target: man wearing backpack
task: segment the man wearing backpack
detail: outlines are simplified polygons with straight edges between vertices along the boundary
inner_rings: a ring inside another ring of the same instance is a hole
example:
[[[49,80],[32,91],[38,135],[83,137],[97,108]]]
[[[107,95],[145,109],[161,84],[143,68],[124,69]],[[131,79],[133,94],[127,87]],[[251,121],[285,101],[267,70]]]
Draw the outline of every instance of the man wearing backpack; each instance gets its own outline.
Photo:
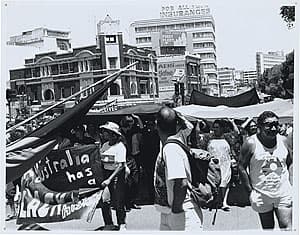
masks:
[[[157,127],[161,142],[161,149],[156,162],[154,177],[155,197],[155,205],[157,210],[161,213],[160,224],[160,230],[170,230],[193,231],[202,230],[202,222],[203,218],[201,210],[195,204],[191,199],[187,190],[188,188],[188,183],[191,182],[191,172],[187,154],[177,143],[167,143],[168,140],[172,139],[176,139],[186,144],[187,135],[189,135],[193,127],[193,125],[176,114],[176,113],[173,109],[166,107],[162,107],[157,114]]]
[[[274,212],[278,220],[279,227],[282,229],[291,229],[292,223],[292,187],[289,178],[291,174],[289,174],[292,164],[292,153],[289,149],[285,137],[278,134],[279,128],[278,116],[274,113],[270,111],[265,111],[257,118],[258,133],[248,138],[242,147],[239,163],[240,176],[250,195],[250,200],[252,208],[257,212],[258,212],[263,229],[274,229]],[[245,169],[249,166],[249,176]]]

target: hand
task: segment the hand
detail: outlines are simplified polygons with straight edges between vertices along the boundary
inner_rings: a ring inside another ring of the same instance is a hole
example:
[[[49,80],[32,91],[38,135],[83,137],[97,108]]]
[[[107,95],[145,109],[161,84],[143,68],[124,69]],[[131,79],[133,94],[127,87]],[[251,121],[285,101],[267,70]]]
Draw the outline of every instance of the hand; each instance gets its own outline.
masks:
[[[127,178],[130,174],[130,170],[126,164],[125,167],[125,179],[127,179]]]
[[[252,190],[250,194],[250,201],[254,202],[258,205],[256,206],[262,206],[264,203],[262,199],[261,194],[257,193],[257,192]]]
[[[232,118],[227,118],[228,121],[232,123],[234,122],[234,119]]]
[[[105,202],[109,203],[111,198],[110,192],[108,187],[105,187],[103,191],[102,198],[103,202]]]
[[[139,116],[135,114],[131,114],[133,118],[134,118],[138,119],[139,117]]]
[[[109,179],[105,179],[107,180],[104,180],[101,184],[102,187],[106,187],[107,186],[111,183],[111,180]]]

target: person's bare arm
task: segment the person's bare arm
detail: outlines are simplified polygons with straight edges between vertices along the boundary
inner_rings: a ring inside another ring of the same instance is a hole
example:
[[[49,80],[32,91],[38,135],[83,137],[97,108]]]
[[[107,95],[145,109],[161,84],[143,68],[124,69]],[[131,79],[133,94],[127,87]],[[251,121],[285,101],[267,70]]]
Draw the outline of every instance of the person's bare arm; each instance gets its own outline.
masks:
[[[233,130],[236,134],[240,134],[240,131],[236,124],[235,125],[234,119],[230,119],[232,118],[228,119],[228,121],[232,124],[233,128]]]
[[[181,178],[174,180],[173,195],[173,203],[171,207],[173,213],[178,213],[183,212],[183,203],[185,199],[187,191],[188,183],[187,179]]]
[[[246,170],[250,163],[250,160],[254,152],[255,144],[255,143],[252,139],[248,139],[242,146],[239,159],[238,166],[239,171],[241,180],[242,182],[245,186],[247,191],[250,192],[252,191],[252,188],[249,176]]]
[[[140,129],[143,129],[144,126],[142,121],[140,117],[138,115],[134,114],[132,114],[132,117],[136,120],[138,125]]]
[[[125,163],[119,163],[117,167],[111,175],[105,180],[100,184],[104,187],[105,187],[109,185],[114,178],[118,175],[120,171],[124,169],[125,165]]]
[[[289,173],[289,180],[292,185],[293,183],[293,152],[287,138],[285,136],[283,141],[288,151],[288,153],[286,161],[287,166]]]

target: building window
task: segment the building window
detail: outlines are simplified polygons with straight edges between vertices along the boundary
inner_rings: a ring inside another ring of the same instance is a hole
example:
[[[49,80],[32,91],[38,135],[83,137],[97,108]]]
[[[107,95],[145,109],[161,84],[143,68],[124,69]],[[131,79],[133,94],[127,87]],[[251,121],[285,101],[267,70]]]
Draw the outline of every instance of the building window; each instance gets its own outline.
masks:
[[[131,92],[131,94],[136,94],[137,92],[137,87],[135,83],[132,83],[130,88]]]
[[[58,65],[52,65],[51,67],[51,71],[53,75],[58,75]]]
[[[84,61],[84,63],[85,71],[89,71],[88,61]]]
[[[74,73],[78,72],[78,62],[74,62],[69,64],[70,68],[69,66],[70,72],[70,73]]]
[[[69,73],[69,68],[67,63],[63,63],[65,64],[60,64],[60,72],[61,74],[65,74]]]
[[[60,89],[61,93],[60,91],[61,95],[61,98],[65,98],[65,89],[63,88]]]
[[[44,93],[44,98],[46,101],[51,100],[55,99],[54,98],[54,95],[52,90],[51,89],[47,89]]]
[[[57,45],[60,50],[68,50],[68,46],[67,42],[59,41],[57,41]]]
[[[116,43],[116,35],[108,35],[104,38],[106,39],[106,43]]]
[[[21,85],[18,89],[18,94],[22,94],[21,95],[25,94],[26,89],[25,86],[26,85]]]
[[[140,93],[143,94],[147,94],[147,89],[146,84],[140,84]]]
[[[71,88],[71,95],[75,94],[75,87],[73,85]]]
[[[79,72],[83,72],[83,61],[79,61],[78,63],[79,67]]]
[[[113,69],[117,68],[117,57],[109,57],[108,59],[110,68]]]
[[[37,68],[33,68],[33,77],[40,77],[40,69],[38,66]]]
[[[137,38],[136,41],[137,44],[142,43],[147,43],[151,42],[151,37],[140,37],[142,38]]]
[[[120,95],[120,88],[118,84],[114,83],[110,86],[110,95]]]

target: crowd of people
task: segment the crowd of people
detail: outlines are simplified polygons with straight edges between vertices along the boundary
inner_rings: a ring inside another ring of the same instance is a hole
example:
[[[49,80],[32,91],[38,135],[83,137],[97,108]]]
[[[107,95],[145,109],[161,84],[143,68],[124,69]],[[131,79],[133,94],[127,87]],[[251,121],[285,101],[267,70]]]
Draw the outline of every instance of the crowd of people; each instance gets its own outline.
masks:
[[[77,126],[67,133],[59,133],[57,138],[58,143],[55,148],[62,149],[80,145],[98,144],[105,178],[102,184],[110,198],[104,197],[98,206],[101,207],[104,224],[98,230],[126,230],[126,213],[133,209],[139,209],[138,200],[140,180],[143,174],[149,196],[161,215],[160,230],[187,230],[196,231],[202,229],[203,217],[201,210],[190,197],[187,187],[191,179],[190,165],[186,153],[176,144],[166,142],[170,139],[176,139],[190,147],[206,150],[219,160],[221,172],[221,202],[220,209],[226,212],[230,211],[227,200],[229,186],[242,182],[249,193],[252,208],[258,212],[263,229],[274,228],[274,212],[278,219],[280,228],[290,228],[292,204],[291,193],[291,183],[292,173],[289,169],[292,163],[292,123],[279,124],[278,117],[273,112],[265,112],[258,117],[256,122],[252,117],[245,120],[221,119],[216,119],[212,123],[204,119],[200,119],[189,121],[173,109],[166,107],[162,107],[154,118],[142,120],[138,115],[133,114],[124,116],[118,124],[111,121],[99,126],[95,123],[83,124]],[[23,125],[12,131],[7,139],[7,143],[11,142],[26,135],[30,130]],[[112,218],[112,209],[116,211],[116,226]],[[11,205],[12,195],[7,194],[8,201]],[[31,126],[37,128],[38,124]]]

